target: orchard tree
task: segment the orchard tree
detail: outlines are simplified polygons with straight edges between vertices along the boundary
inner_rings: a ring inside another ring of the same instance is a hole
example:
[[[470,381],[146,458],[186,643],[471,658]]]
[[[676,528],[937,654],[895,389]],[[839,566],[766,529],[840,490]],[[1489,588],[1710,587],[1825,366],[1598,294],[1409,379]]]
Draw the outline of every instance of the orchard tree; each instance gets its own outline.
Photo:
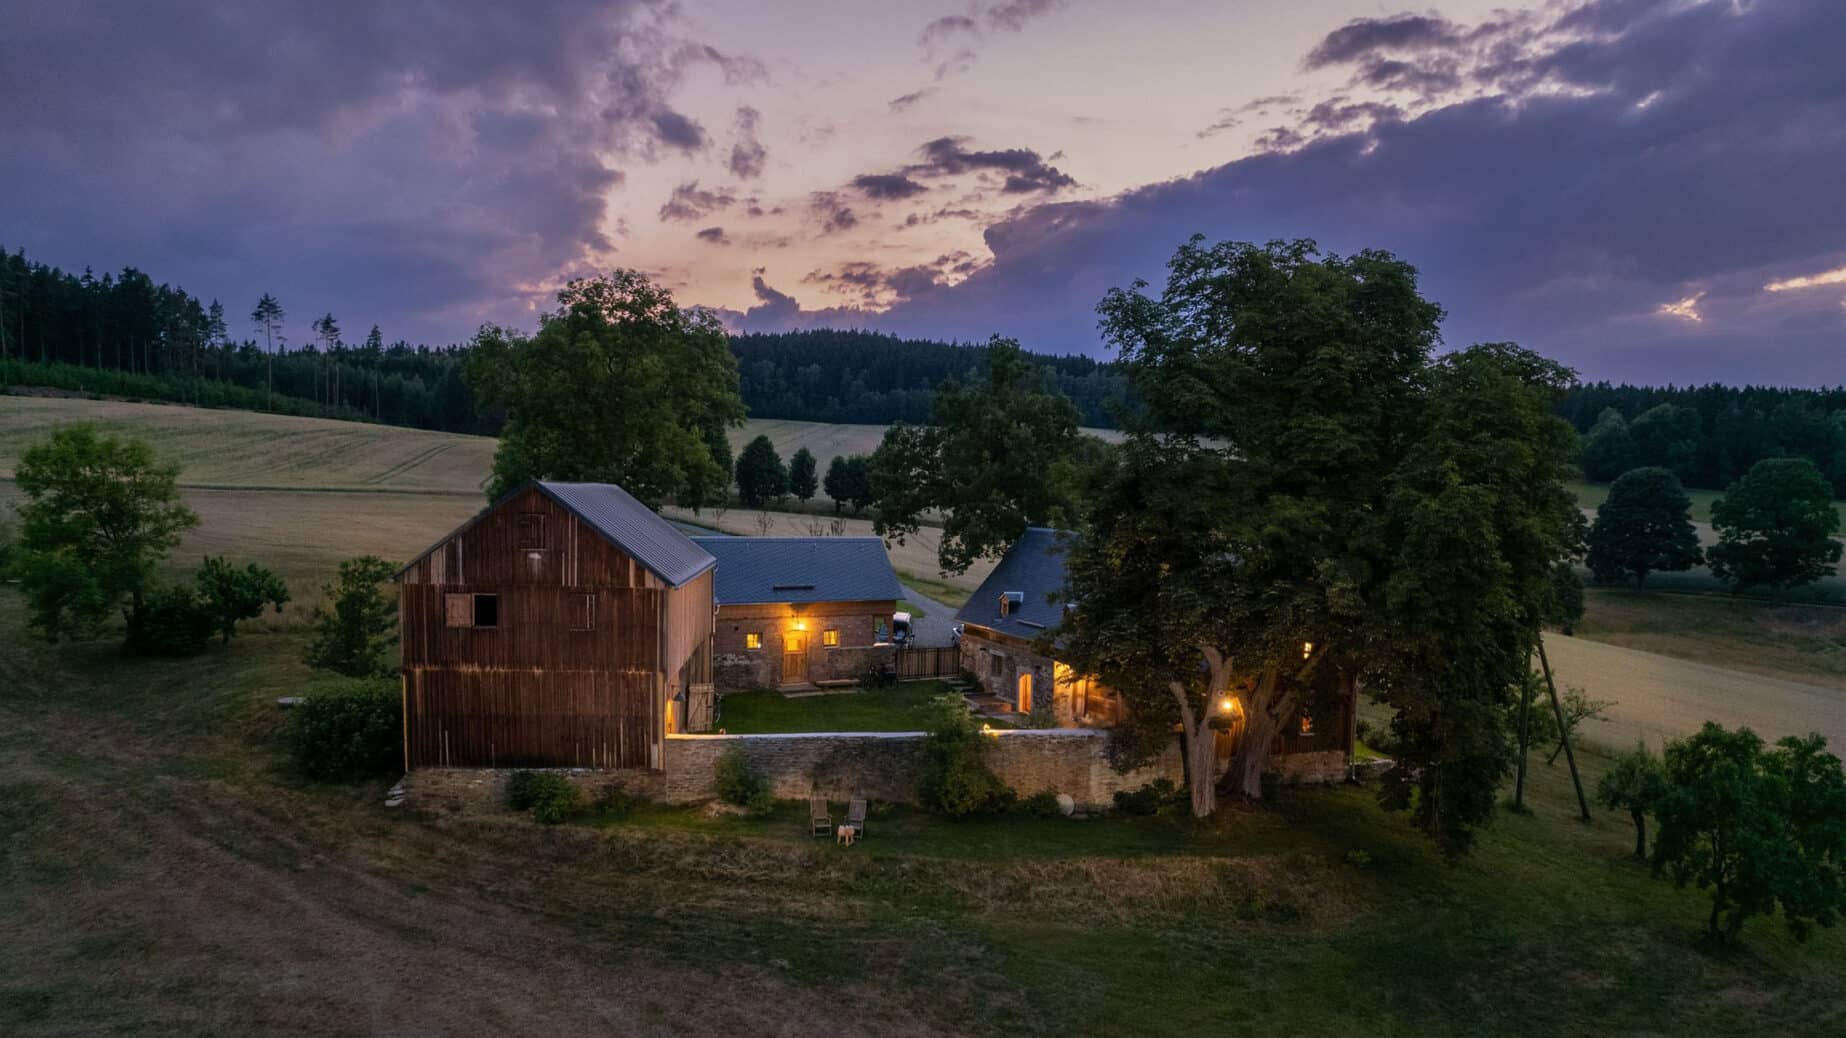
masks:
[[[836,513],[848,508],[855,513],[861,512],[872,504],[873,496],[871,488],[869,458],[864,455],[835,456],[829,465],[823,484],[826,494],[834,501]]]
[[[100,433],[93,425],[79,424],[56,431],[49,439],[24,450],[15,472],[15,481],[27,499],[16,507],[21,521],[13,566],[28,600],[29,627],[50,642],[90,632],[127,600],[125,614],[132,642],[157,565],[178,542],[182,532],[198,524],[197,516],[181,502],[176,480],[179,466],[158,461],[146,442]]]
[[[1739,590],[1761,585],[1779,591],[1807,584],[1831,573],[1841,555],[1842,543],[1833,537],[1840,529],[1840,517],[1834,506],[1832,487],[1816,466],[1805,458],[1776,458],[1759,461],[1712,506],[1712,523],[1719,541],[1706,553],[1713,573]]]
[[[1049,385],[1046,372],[1028,360],[1016,341],[995,336],[987,347],[984,372],[967,386],[953,378],[942,383],[932,399],[929,426],[893,425],[870,460],[875,532],[900,543],[919,530],[924,513],[938,509],[944,517],[937,562],[944,573],[964,573],[976,559],[1002,556],[1029,526],[1064,524],[1073,513],[1071,498],[1080,438],[1078,413],[1072,402]]]
[[[1647,861],[1647,837],[1646,816],[1656,810],[1665,788],[1666,776],[1660,758],[1653,754],[1644,743],[1639,743],[1634,749],[1615,758],[1612,767],[1599,780],[1596,790],[1596,799],[1605,809],[1629,811],[1636,835],[1634,857],[1641,861]]]
[[[1748,728],[1732,732],[1708,721],[1697,735],[1668,745],[1665,755],[1665,785],[1654,807],[1659,826],[1652,857],[1653,870],[1683,887],[1689,883],[1712,892],[1707,935],[1719,945],[1734,945],[1744,922],[1752,915],[1771,914],[1779,907],[1795,939],[1805,941],[1813,925],[1832,926],[1846,908],[1846,775],[1820,735],[1783,739],[1771,750]]]
[[[279,614],[290,597],[286,584],[273,572],[251,562],[240,570],[219,557],[207,556],[195,577],[197,595],[216,632],[226,644],[231,640],[238,622],[259,616],[265,608],[272,607]]]
[[[785,496],[789,490],[789,474],[773,444],[766,435],[759,435],[746,445],[736,464],[736,476],[740,500],[748,507],[762,507]]]
[[[612,482],[655,508],[668,496],[696,491],[699,496],[723,481],[717,445],[709,430],[739,426],[744,416],[736,364],[719,321],[704,309],[681,309],[669,293],[635,270],[618,270],[608,275],[571,282],[558,293],[559,309],[541,317],[538,331],[530,337],[491,325],[480,329],[464,363],[467,382],[483,405],[504,407],[506,420],[495,457],[489,497],[496,498],[533,478]]]
[[[788,491],[804,505],[815,496],[819,488],[816,457],[805,446],[798,449],[791,458],[788,468]]]
[[[1616,478],[1589,531],[1587,562],[1598,582],[1615,583],[1633,575],[1637,587],[1643,587],[1649,573],[1688,570],[1700,561],[1701,553],[1690,515],[1691,503],[1677,476],[1664,467],[1633,469]]]
[[[332,608],[315,606],[312,616],[315,636],[307,651],[305,660],[312,666],[333,671],[351,677],[383,676],[392,669],[385,653],[397,638],[397,601],[388,590],[395,575],[395,566],[377,556],[362,556],[340,563],[336,579],[323,587],[323,593]]]

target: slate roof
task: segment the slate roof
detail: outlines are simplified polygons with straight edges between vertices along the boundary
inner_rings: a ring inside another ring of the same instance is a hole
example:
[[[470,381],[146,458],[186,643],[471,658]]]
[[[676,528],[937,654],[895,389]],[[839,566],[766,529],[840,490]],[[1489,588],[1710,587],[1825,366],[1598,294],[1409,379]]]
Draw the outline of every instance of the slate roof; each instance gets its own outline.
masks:
[[[711,568],[717,560],[670,523],[615,484],[539,481],[521,486],[496,501],[432,545],[397,572],[399,577],[437,548],[480,521],[531,485],[572,513],[670,586],[677,588]]]
[[[956,615],[956,620],[1026,639],[1035,639],[1059,625],[1063,614],[1063,603],[1051,603],[1050,596],[1063,590],[1066,575],[1063,538],[1066,533],[1050,528],[1034,527],[1028,529],[1003,557],[990,575]],[[1000,614],[1000,598],[1007,592],[1020,592],[1023,600],[1013,604],[1004,618]]]
[[[700,548],[718,560],[714,594],[720,604],[804,603],[897,600],[904,596],[881,539],[874,537],[749,537],[709,536],[690,538]]]

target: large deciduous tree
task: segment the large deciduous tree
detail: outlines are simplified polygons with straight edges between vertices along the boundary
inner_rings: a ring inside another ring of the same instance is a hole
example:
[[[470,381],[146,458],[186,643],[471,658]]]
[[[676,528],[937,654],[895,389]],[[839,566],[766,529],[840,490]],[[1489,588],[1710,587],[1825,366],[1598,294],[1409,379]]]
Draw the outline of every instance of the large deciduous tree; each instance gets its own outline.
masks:
[[[1065,655],[1129,699],[1121,746],[1129,760],[1155,749],[1178,722],[1184,734],[1194,812],[1214,809],[1214,733],[1228,726],[1237,741],[1225,783],[1236,795],[1258,798],[1271,747],[1283,725],[1365,682],[1398,712],[1394,733],[1405,740],[1404,781],[1387,790],[1395,807],[1415,801],[1421,825],[1457,850],[1488,812],[1511,755],[1502,719],[1549,597],[1550,572],[1572,542],[1571,505],[1561,486],[1575,435],[1549,411],[1569,372],[1512,346],[1480,346],[1431,365],[1441,311],[1417,292],[1415,269],[1386,253],[1324,256],[1309,242],[1206,245],[1198,238],[1178,251],[1159,299],[1134,288],[1110,293],[1099,307],[1145,411],[1118,460],[1100,469],[1079,536],[1069,545]]]
[[[802,504],[813,498],[819,488],[816,457],[806,446],[797,449],[790,460],[788,468],[788,491]]]
[[[1620,411],[1612,407],[1604,409],[1594,424],[1584,435],[1581,442],[1580,459],[1585,476],[1592,481],[1605,482],[1613,480],[1636,465],[1637,456],[1636,447],[1627,421]]]
[[[1842,544],[1832,536],[1840,530],[1840,517],[1833,504],[1832,487],[1814,463],[1802,458],[1778,458],[1759,461],[1712,506],[1712,523],[1719,540],[1706,554],[1714,574],[1740,590],[1762,585],[1778,591],[1808,584],[1832,572],[1841,555]]]
[[[1691,503],[1676,474],[1663,467],[1647,467],[1623,473],[1612,485],[1589,532],[1587,562],[1598,582],[1614,583],[1633,575],[1637,587],[1643,587],[1649,573],[1686,570],[1697,564],[1702,556],[1690,517]]]
[[[679,308],[668,291],[635,270],[618,270],[608,275],[571,282],[558,293],[559,309],[543,316],[533,336],[487,325],[477,335],[465,366],[468,383],[484,404],[504,407],[505,419],[488,494],[494,498],[533,478],[613,482],[653,507],[678,493],[702,497],[725,480],[710,431],[740,425],[744,414],[735,363],[718,320],[705,310]]]
[[[758,435],[746,445],[736,464],[736,474],[740,500],[748,507],[761,507],[781,498],[789,491],[789,473],[772,443],[766,435]]]
[[[1048,386],[1046,372],[1027,360],[1017,342],[996,336],[989,342],[984,373],[969,385],[950,378],[933,395],[930,426],[893,425],[870,460],[875,531],[900,543],[919,530],[924,513],[938,509],[944,517],[937,562],[944,573],[964,573],[977,558],[1001,556],[1029,526],[1061,523],[1071,515],[1071,492],[1079,450],[1079,415],[1071,401]]]
[[[28,448],[21,456],[14,478],[27,500],[17,506],[21,524],[14,567],[29,601],[29,627],[48,640],[90,632],[126,600],[130,643],[140,620],[156,566],[178,542],[182,531],[198,524],[197,516],[181,502],[176,480],[179,466],[158,461],[146,442],[103,434],[92,425],[80,424],[57,431],[46,441]]]

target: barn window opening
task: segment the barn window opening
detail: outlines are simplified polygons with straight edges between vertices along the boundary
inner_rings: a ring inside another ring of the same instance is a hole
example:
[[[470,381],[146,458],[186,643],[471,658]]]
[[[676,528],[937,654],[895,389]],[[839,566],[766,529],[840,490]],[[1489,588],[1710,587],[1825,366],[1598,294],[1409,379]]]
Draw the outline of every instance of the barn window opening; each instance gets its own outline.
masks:
[[[889,636],[887,620],[881,617],[875,620],[875,642],[882,644],[888,641]]]
[[[575,631],[585,631],[592,630],[594,626],[595,595],[591,593],[574,593],[570,595],[569,610],[571,629]]]
[[[520,514],[517,523],[517,548],[522,549],[544,549],[544,515],[535,513]]]
[[[822,640],[824,646],[838,646],[840,643],[840,631],[836,628],[823,629],[823,635]]]
[[[760,632],[747,632],[745,635],[745,648],[753,650],[762,648],[762,636]]]
[[[1304,736],[1314,735],[1314,723],[1312,718],[1307,712],[1301,714],[1299,722],[1299,733]]]
[[[989,658],[990,666],[990,676],[997,677],[1001,676],[1003,668],[1003,657],[998,654],[990,654]]]
[[[497,627],[498,614],[498,594],[475,594],[473,598],[473,626],[477,628],[492,628]]]

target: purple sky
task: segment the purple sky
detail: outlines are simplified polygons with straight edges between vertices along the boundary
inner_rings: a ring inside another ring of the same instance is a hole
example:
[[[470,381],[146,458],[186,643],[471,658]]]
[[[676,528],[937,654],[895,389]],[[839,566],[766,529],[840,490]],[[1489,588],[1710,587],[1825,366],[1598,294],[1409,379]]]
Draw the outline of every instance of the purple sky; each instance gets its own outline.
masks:
[[[1833,0],[1569,0],[1504,11],[1488,0],[1406,10],[1368,0],[1219,1],[971,0],[959,4],[576,0],[543,3],[244,0],[215,6],[67,0],[9,12],[0,55],[0,244],[67,267],[136,265],[244,314],[265,290],[281,297],[297,339],[320,312],[415,341],[459,342],[484,320],[529,327],[564,278],[616,265],[638,267],[750,330],[844,324],[954,340],[1011,334],[1036,350],[1099,353],[1093,306],[1108,287],[1150,278],[1184,238],[1316,237],[1328,250],[1390,249],[1422,268],[1426,292],[1448,309],[1447,342],[1518,339],[1597,379],[1835,384],[1846,377],[1846,4]]]

